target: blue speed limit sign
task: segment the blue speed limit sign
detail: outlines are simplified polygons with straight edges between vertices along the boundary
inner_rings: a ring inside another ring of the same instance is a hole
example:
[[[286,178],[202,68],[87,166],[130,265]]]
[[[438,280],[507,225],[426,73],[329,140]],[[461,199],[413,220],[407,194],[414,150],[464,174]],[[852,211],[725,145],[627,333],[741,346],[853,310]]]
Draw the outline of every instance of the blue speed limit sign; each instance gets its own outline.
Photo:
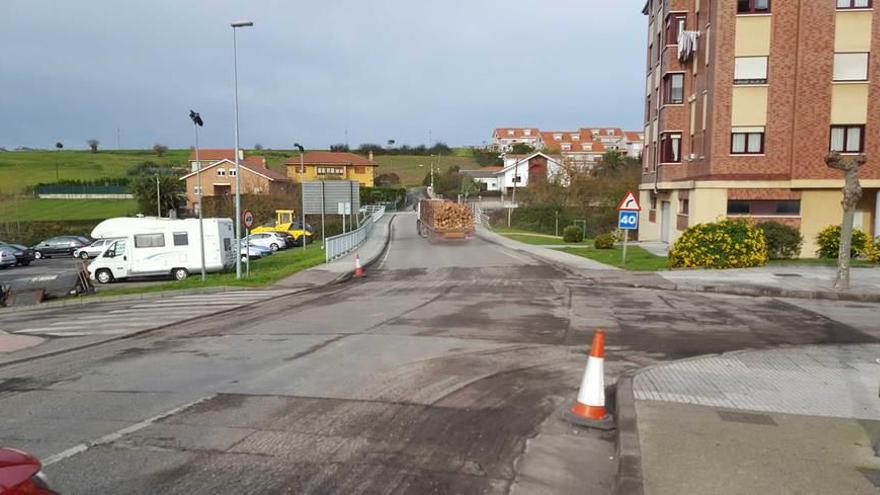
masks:
[[[624,230],[636,230],[638,227],[638,219],[639,211],[619,211],[619,215],[618,228]]]

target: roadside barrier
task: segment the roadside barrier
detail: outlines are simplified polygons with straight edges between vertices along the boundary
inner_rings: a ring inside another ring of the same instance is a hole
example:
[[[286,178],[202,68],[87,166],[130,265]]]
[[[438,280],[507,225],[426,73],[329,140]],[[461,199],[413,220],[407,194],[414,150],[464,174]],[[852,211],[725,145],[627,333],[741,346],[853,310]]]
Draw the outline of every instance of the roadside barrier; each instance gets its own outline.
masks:
[[[325,242],[325,261],[328,263],[353,251],[366,241],[376,222],[381,219],[385,212],[384,206],[380,206],[366,209],[368,214],[363,221],[359,228],[350,232],[327,238]]]
[[[605,407],[604,372],[604,355],[605,333],[603,329],[597,329],[594,334],[589,356],[577,398],[573,406],[565,410],[562,417],[567,421],[577,425],[601,429],[614,429],[613,419],[608,414]]]

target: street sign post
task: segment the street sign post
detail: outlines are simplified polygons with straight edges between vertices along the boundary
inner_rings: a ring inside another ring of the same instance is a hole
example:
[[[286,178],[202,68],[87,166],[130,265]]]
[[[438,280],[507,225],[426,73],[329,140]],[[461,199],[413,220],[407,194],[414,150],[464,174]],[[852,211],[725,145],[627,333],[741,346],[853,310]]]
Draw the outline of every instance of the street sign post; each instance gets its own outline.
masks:
[[[249,233],[254,224],[254,217],[253,213],[249,210],[245,210],[242,215],[242,222],[244,223],[246,236],[245,237],[245,246],[246,278],[249,278],[249,265],[250,267],[249,258]],[[239,257],[240,255],[240,250],[241,241],[239,238]]]
[[[622,264],[625,265],[626,260],[627,244],[630,230],[634,230],[638,229],[640,206],[634,192],[630,191],[623,198],[618,205],[619,216],[618,225],[618,229],[622,230],[624,235],[622,254]]]

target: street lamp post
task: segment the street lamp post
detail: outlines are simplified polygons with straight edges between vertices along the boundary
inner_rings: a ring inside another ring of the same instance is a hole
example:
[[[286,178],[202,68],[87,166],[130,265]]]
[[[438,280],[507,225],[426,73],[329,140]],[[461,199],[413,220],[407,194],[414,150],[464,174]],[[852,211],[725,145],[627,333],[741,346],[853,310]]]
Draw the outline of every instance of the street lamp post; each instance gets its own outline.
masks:
[[[237,41],[236,32],[238,28],[251,27],[255,24],[251,21],[240,21],[231,23],[233,31],[234,84],[234,110],[235,130],[234,134],[235,144],[235,169],[236,173],[235,180],[235,239],[236,279],[241,279],[241,258],[240,253],[241,247],[240,243],[241,223],[240,172],[239,117],[237,67]]]
[[[191,110],[189,116],[194,124],[195,138],[195,158],[197,165],[197,204],[199,224],[200,247],[201,265],[201,279],[203,283],[206,279],[205,248],[204,238],[202,200],[203,194],[202,188],[201,165],[199,154],[199,137],[198,129],[203,126],[203,121],[199,114]]]
[[[304,147],[297,143],[293,146],[298,149],[300,153],[300,176],[302,208],[301,215],[301,231],[302,229],[301,240],[302,246],[305,251],[306,248],[306,243],[307,239],[306,232],[305,207],[305,197],[304,180],[305,176],[304,163]]]

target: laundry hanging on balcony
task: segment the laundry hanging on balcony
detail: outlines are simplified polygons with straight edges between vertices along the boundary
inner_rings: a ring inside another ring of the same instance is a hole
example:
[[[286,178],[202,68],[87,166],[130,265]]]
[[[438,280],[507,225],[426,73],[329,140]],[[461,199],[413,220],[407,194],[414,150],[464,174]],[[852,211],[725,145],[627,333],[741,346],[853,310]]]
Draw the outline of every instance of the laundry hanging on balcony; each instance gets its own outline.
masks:
[[[683,63],[689,61],[697,50],[699,31],[680,31],[678,38],[678,60]]]

